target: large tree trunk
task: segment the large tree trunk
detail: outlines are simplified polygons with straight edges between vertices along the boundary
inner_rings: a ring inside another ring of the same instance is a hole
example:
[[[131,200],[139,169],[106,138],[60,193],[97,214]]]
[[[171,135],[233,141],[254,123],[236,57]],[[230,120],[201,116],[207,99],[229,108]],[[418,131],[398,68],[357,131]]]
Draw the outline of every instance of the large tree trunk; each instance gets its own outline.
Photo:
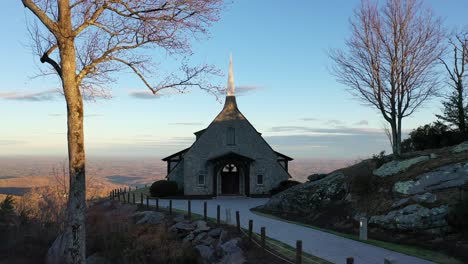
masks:
[[[399,140],[398,133],[398,129],[395,118],[388,123],[390,123],[392,138],[392,151],[395,158],[399,158],[401,154],[400,144],[397,142],[401,141],[401,136]]]
[[[83,100],[75,76],[76,68],[75,49],[73,40],[67,39],[60,42],[60,47],[61,63],[63,71],[63,88],[66,100],[67,108],[68,134],[67,132],[68,142],[69,168],[70,184],[69,197],[67,211],[67,221],[65,229],[66,241],[66,254],[65,258],[67,263],[85,263],[86,254],[85,241],[85,223],[86,201],[85,178],[85,157],[84,142],[83,119]]]

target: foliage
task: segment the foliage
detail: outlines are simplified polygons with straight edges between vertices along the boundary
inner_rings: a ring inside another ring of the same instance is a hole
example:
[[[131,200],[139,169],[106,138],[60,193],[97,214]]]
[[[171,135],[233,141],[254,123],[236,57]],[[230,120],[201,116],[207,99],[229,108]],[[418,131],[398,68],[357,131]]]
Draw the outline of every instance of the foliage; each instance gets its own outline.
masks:
[[[376,167],[380,167],[381,166],[386,162],[385,155],[385,151],[382,151],[378,154],[373,154],[372,159],[371,157],[372,161],[376,164]]]
[[[307,177],[308,181],[314,181],[319,180],[327,176],[329,174],[316,173],[311,175],[310,175]]]
[[[464,117],[465,123],[462,125],[460,121],[460,115],[458,107],[459,101],[459,96],[457,92],[453,92],[447,99],[447,101],[442,101],[443,107],[443,114],[441,115],[436,115],[437,118],[441,121],[446,123],[450,126],[456,127],[460,132],[464,131],[460,131],[462,126],[468,123],[468,102],[464,107]],[[467,97],[463,93],[462,97]]]
[[[150,188],[150,193],[152,197],[161,197],[174,196],[178,194],[178,187],[177,182],[173,181],[164,180],[160,180],[153,183]]]
[[[371,167],[368,165],[359,165],[361,166],[356,166],[354,170],[348,172],[347,174],[350,179],[350,188],[351,192],[357,194],[361,196],[366,196],[376,191],[377,187],[377,178],[373,175]]]
[[[419,127],[415,129],[409,133],[409,138],[404,140],[402,144],[402,148],[403,152],[419,151],[420,150],[438,148],[450,146],[463,142],[465,138],[460,132],[451,130],[448,126],[437,120],[436,122]]]
[[[293,180],[286,180],[281,182],[280,182],[278,186],[270,190],[270,194],[273,195],[274,195],[281,192],[286,190],[294,186],[301,184],[300,182]]]
[[[0,217],[6,215],[10,214],[14,212],[14,201],[12,196],[11,195],[7,195],[4,200],[0,203]]]

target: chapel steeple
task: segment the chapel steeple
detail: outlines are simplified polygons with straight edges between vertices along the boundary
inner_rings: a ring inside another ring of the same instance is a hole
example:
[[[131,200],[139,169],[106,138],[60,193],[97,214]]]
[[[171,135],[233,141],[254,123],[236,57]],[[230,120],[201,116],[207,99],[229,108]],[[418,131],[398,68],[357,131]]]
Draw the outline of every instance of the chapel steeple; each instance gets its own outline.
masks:
[[[227,92],[227,96],[235,96],[235,92],[234,77],[233,71],[232,58],[232,54],[230,55],[229,68],[228,79]]]

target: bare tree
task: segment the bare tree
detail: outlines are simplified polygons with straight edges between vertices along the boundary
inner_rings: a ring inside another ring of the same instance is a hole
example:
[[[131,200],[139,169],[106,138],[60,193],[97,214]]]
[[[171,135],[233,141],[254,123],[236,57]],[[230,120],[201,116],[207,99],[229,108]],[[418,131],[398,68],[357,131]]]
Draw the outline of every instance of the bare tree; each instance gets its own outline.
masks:
[[[437,115],[437,117],[443,121],[448,123],[451,125],[455,125],[464,136],[468,136],[468,129],[467,125],[468,119],[468,103],[466,100],[467,93],[464,86],[465,78],[467,77],[468,57],[468,32],[462,32],[449,39],[450,46],[452,49],[452,59],[440,59],[445,68],[449,78],[448,84],[451,88],[446,101],[443,102],[444,107],[444,111],[443,115]]]
[[[219,12],[222,7],[222,0],[73,0],[22,0],[23,5],[32,12],[36,25],[31,27],[32,36],[37,45],[40,61],[49,65],[60,78],[67,107],[68,132],[69,184],[69,193],[66,228],[62,240],[65,241],[64,253],[66,263],[85,263],[85,152],[83,126],[83,97],[92,96],[112,79],[112,73],[126,68],[131,70],[142,82],[149,89],[155,94],[164,89],[172,88],[183,91],[189,87],[196,87],[207,90],[216,88],[205,81],[206,75],[216,73],[215,69],[208,65],[189,67],[183,63],[181,75],[171,75],[155,86],[146,77],[151,71],[150,58],[144,54],[144,48],[159,48],[171,55],[191,55],[190,41],[193,36],[206,33],[207,28],[218,19]]]
[[[438,84],[438,76],[435,71],[437,61],[444,49],[442,44],[443,32],[440,19],[435,16],[430,9],[423,7],[421,0],[387,0],[385,5],[380,8],[377,3],[363,0],[360,7],[355,10],[355,16],[351,19],[352,35],[346,42],[346,51],[338,49],[331,51],[330,56],[334,63],[333,73],[340,82],[348,86],[351,93],[366,104],[375,107],[390,125],[392,136],[392,147],[394,155],[398,157],[401,153],[401,142],[402,120],[413,113],[427,100],[434,94]]]

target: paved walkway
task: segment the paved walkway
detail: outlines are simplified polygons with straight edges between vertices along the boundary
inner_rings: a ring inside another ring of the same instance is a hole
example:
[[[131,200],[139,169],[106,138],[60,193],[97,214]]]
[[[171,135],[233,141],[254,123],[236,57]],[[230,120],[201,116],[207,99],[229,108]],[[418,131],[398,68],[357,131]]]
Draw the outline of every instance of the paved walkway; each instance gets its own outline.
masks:
[[[203,202],[207,201],[208,212],[208,216],[216,218],[216,209],[217,205],[221,205],[221,218],[224,222],[226,218],[226,209],[231,208],[232,220],[235,224],[235,211],[239,211],[240,213],[242,227],[248,228],[248,220],[252,219],[254,223],[254,232],[260,233],[260,226],[266,227],[266,232],[267,236],[280,241],[294,247],[297,240],[303,240],[303,251],[334,263],[345,263],[347,257],[354,257],[356,264],[366,263],[367,264],[380,264],[384,263],[384,258],[388,258],[393,260],[397,263],[408,264],[431,263],[431,262],[403,254],[370,245],[306,227],[254,214],[249,209],[266,203],[269,199],[263,198],[220,198],[222,199],[204,200],[192,200],[192,213],[203,214]],[[173,200],[173,208],[187,210],[187,200]],[[160,200],[160,206],[168,206],[168,200]],[[150,204],[156,204],[153,199]]]

